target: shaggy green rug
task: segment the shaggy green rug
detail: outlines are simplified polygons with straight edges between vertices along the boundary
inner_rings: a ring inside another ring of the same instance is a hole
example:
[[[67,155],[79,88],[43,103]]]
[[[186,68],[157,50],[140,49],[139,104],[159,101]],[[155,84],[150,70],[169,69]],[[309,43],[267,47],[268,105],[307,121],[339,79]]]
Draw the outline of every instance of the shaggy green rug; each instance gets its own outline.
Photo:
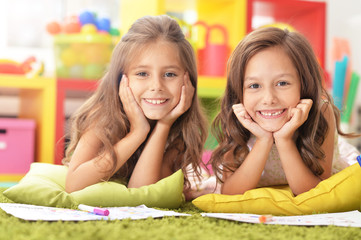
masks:
[[[0,209],[0,240],[40,240],[44,239],[49,240],[56,239],[96,240],[104,239],[108,240],[115,239],[148,239],[152,240],[163,239],[167,240],[186,239],[208,240],[227,239],[235,239],[239,240],[250,239],[308,239],[327,240],[338,239],[357,240],[361,239],[361,228],[335,227],[336,226],[319,227],[321,226],[308,227],[254,224],[242,223],[224,220],[202,217],[198,209],[188,202],[183,205],[178,211],[192,214],[192,217],[167,217],[160,219],[133,220],[99,221],[75,222],[62,222],[26,221],[10,216]],[[0,188],[0,202],[12,202],[1,194],[6,188]]]

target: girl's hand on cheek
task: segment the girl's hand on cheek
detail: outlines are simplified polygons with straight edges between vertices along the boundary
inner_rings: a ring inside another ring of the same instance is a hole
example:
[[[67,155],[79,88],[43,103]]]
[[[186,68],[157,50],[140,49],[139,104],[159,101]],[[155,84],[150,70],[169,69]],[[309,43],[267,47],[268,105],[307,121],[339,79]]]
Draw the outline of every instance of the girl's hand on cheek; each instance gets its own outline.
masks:
[[[313,102],[311,99],[301,99],[297,106],[294,108],[290,107],[288,111],[289,118],[288,122],[286,122],[282,128],[273,134],[275,139],[275,140],[280,139],[292,139],[295,132],[303,123],[307,120],[309,112],[312,106]]]
[[[138,103],[137,103],[131,90],[129,86],[129,81],[128,77],[124,74],[122,78],[121,82],[119,86],[119,96],[121,101],[123,105],[124,110],[127,116],[130,123],[130,131],[132,132],[137,131],[141,131],[147,134],[149,133],[150,127],[149,123],[144,114],[141,108]]]
[[[181,92],[180,99],[178,103],[163,119],[159,120],[159,122],[167,124],[170,126],[174,123],[174,121],[190,108],[192,103],[193,99],[194,92],[195,90],[190,81],[187,71],[184,75],[184,84],[182,87]]]
[[[259,139],[263,138],[266,139],[273,139],[272,133],[265,130],[257,123],[252,119],[246,110],[243,104],[239,103],[232,106],[233,111],[240,123],[254,135]]]

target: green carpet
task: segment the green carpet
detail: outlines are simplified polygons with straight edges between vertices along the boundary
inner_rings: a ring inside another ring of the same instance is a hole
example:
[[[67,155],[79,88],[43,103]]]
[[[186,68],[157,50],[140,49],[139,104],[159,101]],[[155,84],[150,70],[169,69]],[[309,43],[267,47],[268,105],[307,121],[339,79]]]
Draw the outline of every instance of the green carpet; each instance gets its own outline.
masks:
[[[295,239],[308,239],[327,240],[338,239],[357,240],[361,239],[361,228],[353,228],[329,226],[325,227],[318,226],[312,227],[287,226],[275,225],[249,224],[210,218],[205,218],[200,216],[200,211],[190,203],[185,203],[178,211],[192,214],[192,217],[167,217],[160,219],[131,220],[73,222],[61,222],[25,221],[6,214],[4,211],[0,210],[0,240],[40,240],[44,239],[48,240],[63,239],[90,240],[134,239],[138,240],[145,239],[154,240],[163,239],[168,240],[187,239],[206,240],[229,239],[245,240],[248,239],[278,239],[282,240]],[[1,194],[6,188],[0,188],[0,202],[12,202]]]

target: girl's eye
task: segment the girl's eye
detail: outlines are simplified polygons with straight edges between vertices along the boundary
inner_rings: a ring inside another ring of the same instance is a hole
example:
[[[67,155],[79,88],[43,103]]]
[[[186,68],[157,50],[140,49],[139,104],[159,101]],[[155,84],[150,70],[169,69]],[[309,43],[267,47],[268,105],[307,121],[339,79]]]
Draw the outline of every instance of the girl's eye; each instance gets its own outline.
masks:
[[[147,75],[148,74],[144,72],[140,72],[135,75],[142,77],[146,77]]]
[[[166,77],[176,77],[177,75],[175,73],[167,72],[163,75]]]
[[[255,83],[256,84],[252,84],[248,87],[251,88],[255,89],[260,87],[260,85]]]
[[[279,86],[285,86],[289,85],[288,82],[284,81],[281,81],[276,84]]]

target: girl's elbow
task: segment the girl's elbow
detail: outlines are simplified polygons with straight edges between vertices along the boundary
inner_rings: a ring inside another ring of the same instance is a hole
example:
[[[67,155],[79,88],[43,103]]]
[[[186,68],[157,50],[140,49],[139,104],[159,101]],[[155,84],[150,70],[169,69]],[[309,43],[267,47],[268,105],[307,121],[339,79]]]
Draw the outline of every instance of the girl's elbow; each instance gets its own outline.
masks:
[[[70,193],[84,189],[86,186],[82,187],[83,186],[79,186],[75,184],[66,184],[65,187],[65,192],[66,192],[70,194]]]
[[[304,185],[300,187],[291,188],[292,192],[294,196],[297,196],[301,194],[309,191],[317,186],[322,180],[321,179],[318,181],[313,182],[315,183],[311,183],[308,185]]]
[[[68,178],[65,184],[65,192],[69,193],[69,194],[78,190],[81,190],[79,189],[78,189],[72,181],[69,181]]]
[[[69,194],[76,191],[83,189],[85,187],[80,187],[75,178],[74,180],[70,174],[68,174],[66,178],[65,185],[65,192],[69,193]]]
[[[245,194],[243,193],[247,190],[244,190],[238,187],[234,188],[236,187],[230,187],[224,184],[223,184],[221,188],[221,194],[230,195],[234,195]]]
[[[65,186],[65,192],[69,194],[76,191],[74,187],[70,184],[66,185]]]

